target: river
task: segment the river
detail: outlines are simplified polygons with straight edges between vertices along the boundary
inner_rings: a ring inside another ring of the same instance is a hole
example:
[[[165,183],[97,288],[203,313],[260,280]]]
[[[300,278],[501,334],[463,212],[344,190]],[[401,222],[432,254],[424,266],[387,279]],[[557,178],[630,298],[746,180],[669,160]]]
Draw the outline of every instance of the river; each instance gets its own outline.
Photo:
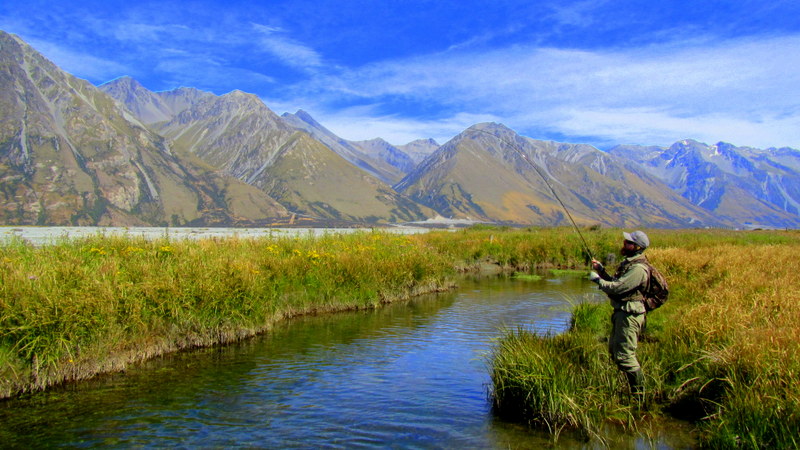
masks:
[[[304,317],[282,323],[269,333],[232,345],[188,351],[155,359],[125,371],[0,403],[0,440],[4,447],[37,448],[58,446],[77,447],[136,447],[381,448],[539,448],[552,445],[550,435],[499,420],[491,413],[487,354],[505,326],[560,332],[567,327],[570,301],[603,301],[591,283],[578,277],[549,276],[536,282],[501,278],[463,279],[458,290],[373,310]],[[686,448],[694,445],[685,430],[672,426],[647,438],[611,433],[608,438],[617,448]],[[563,434],[556,448],[595,448]]]

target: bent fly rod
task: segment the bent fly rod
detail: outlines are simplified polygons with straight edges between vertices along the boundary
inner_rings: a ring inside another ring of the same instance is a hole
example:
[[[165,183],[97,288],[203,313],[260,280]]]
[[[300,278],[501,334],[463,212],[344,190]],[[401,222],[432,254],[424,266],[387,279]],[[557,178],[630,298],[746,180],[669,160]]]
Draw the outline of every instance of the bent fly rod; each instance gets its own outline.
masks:
[[[472,128],[470,131],[480,132],[493,137],[504,143],[517,153],[542,179],[565,212],[571,223],[573,228],[579,236],[588,255],[594,261],[594,257],[585,239],[573,218],[569,210],[559,196],[544,173],[541,171],[516,144],[507,140],[500,136],[496,135],[484,130]]]

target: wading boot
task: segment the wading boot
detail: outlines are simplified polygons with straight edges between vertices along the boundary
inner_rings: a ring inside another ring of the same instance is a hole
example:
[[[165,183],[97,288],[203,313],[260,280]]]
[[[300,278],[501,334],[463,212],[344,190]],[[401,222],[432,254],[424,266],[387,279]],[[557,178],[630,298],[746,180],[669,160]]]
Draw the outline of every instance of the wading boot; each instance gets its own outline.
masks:
[[[645,397],[644,380],[644,376],[640,368],[638,370],[631,372],[625,372],[630,388],[632,398],[641,405],[643,402]]]

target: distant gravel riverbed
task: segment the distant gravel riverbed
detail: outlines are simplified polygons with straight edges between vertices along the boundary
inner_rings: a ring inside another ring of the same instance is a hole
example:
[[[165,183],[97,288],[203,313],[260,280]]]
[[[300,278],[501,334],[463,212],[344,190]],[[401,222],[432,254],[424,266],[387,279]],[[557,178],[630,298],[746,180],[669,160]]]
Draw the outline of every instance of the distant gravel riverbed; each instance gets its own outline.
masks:
[[[82,238],[97,235],[140,237],[151,239],[167,238],[172,239],[195,239],[232,237],[247,238],[268,237],[317,236],[329,234],[345,234],[372,230],[368,228],[224,228],[206,227],[192,228],[170,227],[50,227],[28,226],[1,226],[0,231],[0,244],[4,244],[16,237],[21,238],[35,245],[43,245],[55,243],[63,239],[71,239]],[[409,234],[424,233],[430,230],[422,227],[396,226],[394,227],[382,227],[373,229],[388,233]]]

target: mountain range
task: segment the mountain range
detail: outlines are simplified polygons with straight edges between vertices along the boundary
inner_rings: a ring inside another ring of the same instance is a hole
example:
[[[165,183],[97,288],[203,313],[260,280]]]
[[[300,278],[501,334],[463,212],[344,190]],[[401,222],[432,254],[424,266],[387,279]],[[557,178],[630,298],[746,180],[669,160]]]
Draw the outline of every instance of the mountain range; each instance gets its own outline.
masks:
[[[789,148],[772,148],[764,150],[736,146],[721,142],[714,145],[707,145],[691,140],[682,140],[669,147],[619,146],[611,149],[609,153],[638,163],[649,173],[661,180],[692,203],[701,207],[726,222],[748,226],[767,225],[779,227],[796,227],[800,206],[800,151]]]
[[[155,93],[125,75],[98,87],[64,72],[15,35],[0,32],[0,224],[9,225],[136,225],[173,226],[378,225],[408,223],[433,223],[442,218],[513,225],[551,226],[568,224],[565,207],[578,224],[629,227],[797,227],[800,223],[800,151],[788,148],[762,150],[721,143],[707,145],[687,139],[666,147],[621,145],[604,152],[589,145],[552,142],[525,137],[498,123],[475,124],[442,145],[427,138],[396,146],[379,138],[352,142],[332,133],[305,111],[277,115],[257,96],[236,90],[222,96],[188,87]]]

